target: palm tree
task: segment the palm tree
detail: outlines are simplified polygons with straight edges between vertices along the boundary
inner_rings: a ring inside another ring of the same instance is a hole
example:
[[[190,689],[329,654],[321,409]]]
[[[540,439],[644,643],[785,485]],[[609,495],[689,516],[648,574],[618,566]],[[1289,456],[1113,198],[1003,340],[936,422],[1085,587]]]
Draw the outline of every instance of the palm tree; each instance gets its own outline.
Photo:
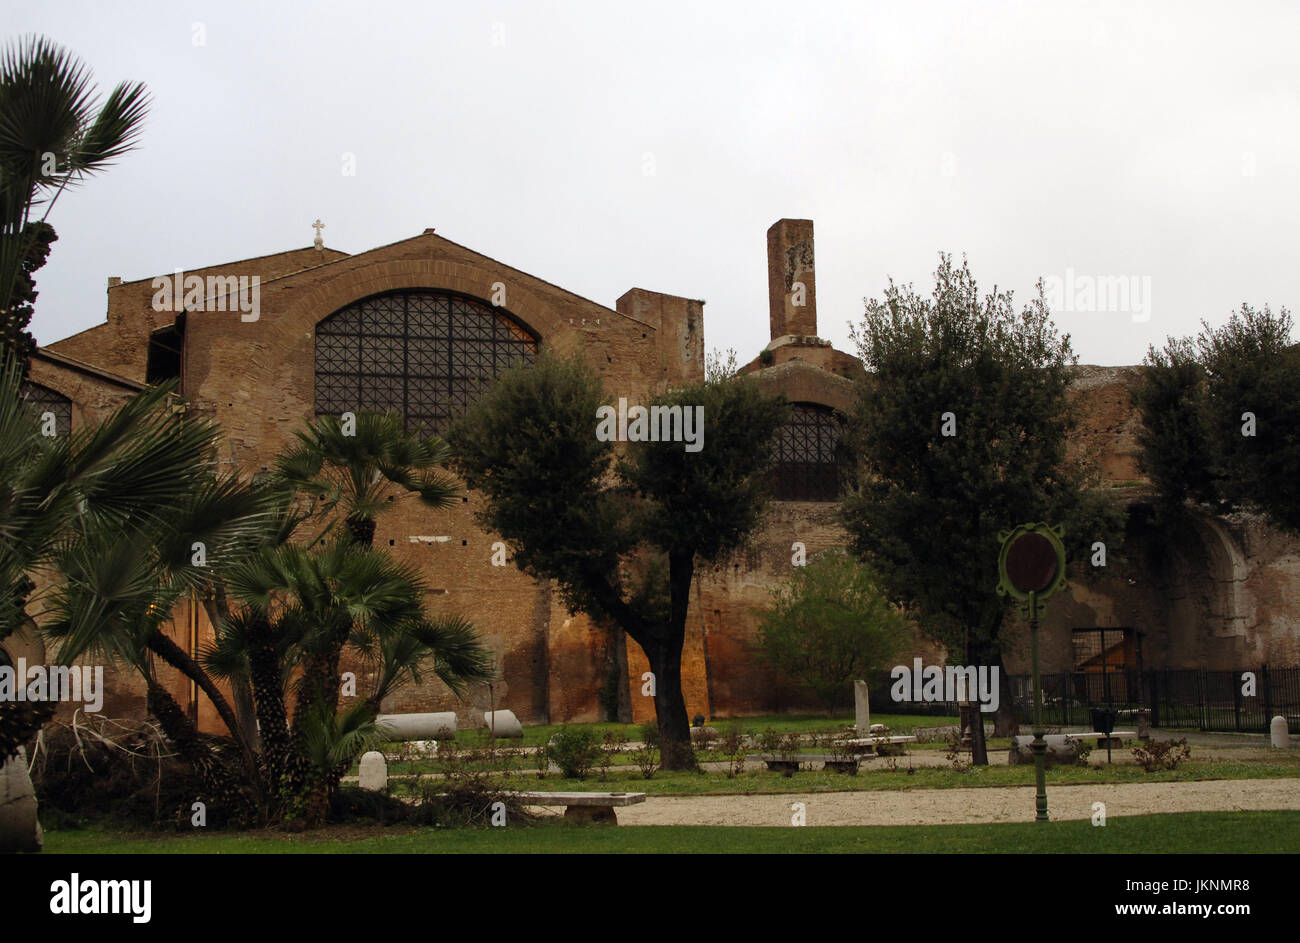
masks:
[[[286,812],[300,814],[307,825],[319,824],[346,768],[381,734],[376,725],[382,699],[406,682],[418,683],[429,670],[459,695],[468,684],[491,676],[491,654],[481,646],[471,625],[458,615],[431,619],[422,611],[425,586],[415,569],[371,548],[342,538],[311,548],[289,544],[266,550],[229,572],[227,586],[231,595],[244,607],[219,628],[217,640],[203,658],[207,669],[221,677],[245,669],[253,679],[266,781],[279,784]],[[352,645],[372,682],[359,700],[340,712],[336,675],[323,681],[308,670],[299,674],[292,730],[287,723],[286,696],[296,667],[315,664],[323,653],[336,653],[346,644]]]
[[[322,821],[344,770],[378,734],[375,724],[382,698],[430,670],[456,692],[490,676],[491,660],[469,624],[457,616],[431,619],[422,610],[425,587],[415,571],[349,535],[297,544],[291,538],[306,517],[294,508],[295,493],[283,477],[249,482],[213,471],[217,429],[209,424],[194,424],[197,453],[188,468],[172,468],[175,495],[158,497],[156,513],[78,532],[54,546],[50,565],[62,578],[46,600],[44,634],[59,642],[59,656],[68,660],[93,649],[137,671],[146,681],[149,709],[203,783],[209,798],[244,820],[272,822],[286,815],[312,825]],[[171,640],[163,626],[178,601],[191,590],[223,601],[220,618],[214,620],[215,642],[195,659]],[[230,736],[222,744],[203,737],[154,674],[154,659],[160,659],[194,682],[214,705]],[[360,700],[340,712],[337,668],[342,649],[350,644],[373,682]],[[221,681],[238,697],[244,691],[256,718],[257,737],[227,701]],[[290,728],[287,695],[296,687],[297,696]],[[206,558],[199,564],[191,551],[202,542]],[[401,455],[401,445],[378,454]]]
[[[9,316],[31,243],[40,231],[32,217],[34,208],[44,205],[42,223],[63,191],[98,173],[136,145],[148,107],[148,96],[142,83],[118,83],[101,105],[89,70],[75,55],[47,39],[29,36],[8,45],[0,55],[0,314]]]
[[[133,397],[99,426],[56,438],[43,436],[21,396],[21,366],[11,356],[0,363],[0,644],[29,618],[31,609],[46,605],[48,594],[61,585],[60,570],[64,564],[87,554],[87,548],[124,544],[123,535],[154,530],[174,523],[189,499],[196,468],[203,469],[216,435],[211,426],[181,420],[169,409],[169,386],[153,388]],[[35,704],[0,703],[0,761],[14,753],[53,712],[53,703]],[[75,644],[59,652],[58,659],[65,665],[85,648]],[[127,569],[117,575],[125,580]]]
[[[280,459],[276,473],[295,488],[321,502],[317,512],[328,515],[338,510],[354,542],[369,546],[373,540],[376,517],[385,509],[384,494],[392,485],[417,494],[424,505],[440,510],[451,505],[459,493],[454,478],[440,470],[450,458],[450,448],[442,440],[407,431],[401,413],[393,411],[386,413],[360,412],[345,419],[330,415],[320,416],[297,434],[298,445]]]

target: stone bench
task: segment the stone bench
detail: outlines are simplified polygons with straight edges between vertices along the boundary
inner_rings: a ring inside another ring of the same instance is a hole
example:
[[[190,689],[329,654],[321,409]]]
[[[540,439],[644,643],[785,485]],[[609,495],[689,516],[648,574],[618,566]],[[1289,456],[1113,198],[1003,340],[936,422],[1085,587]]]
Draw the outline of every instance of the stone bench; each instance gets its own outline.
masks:
[[[821,762],[824,769],[854,775],[858,772],[860,761],[858,756],[838,754],[756,754],[749,757],[764,762],[770,771],[784,772],[788,774],[798,771],[801,764]]]
[[[843,744],[857,752],[869,754],[874,752],[878,756],[901,755],[905,753],[904,744],[916,742],[916,736],[874,736],[863,738],[855,738],[842,741]]]
[[[565,818],[586,822],[618,824],[614,808],[646,802],[646,793],[557,792],[519,792],[508,794],[528,806],[565,806]]]
[[[1049,766],[1059,762],[1073,763],[1077,761],[1080,741],[1097,738],[1099,748],[1104,747],[1109,739],[1112,746],[1119,746],[1122,738],[1134,738],[1137,734],[1133,731],[1113,731],[1108,736],[1105,732],[1089,731],[1085,732],[1043,735],[1046,744],[1045,759]],[[1013,738],[1008,756],[1008,764],[1013,765],[1033,762],[1032,746],[1033,736],[1020,735]]]
[[[1127,731],[1115,730],[1108,734],[1103,732],[1093,731],[1063,734],[1063,736],[1084,740],[1096,738],[1098,749],[1106,747],[1109,739],[1111,747],[1119,747],[1123,738],[1132,739],[1138,736],[1137,731]]]

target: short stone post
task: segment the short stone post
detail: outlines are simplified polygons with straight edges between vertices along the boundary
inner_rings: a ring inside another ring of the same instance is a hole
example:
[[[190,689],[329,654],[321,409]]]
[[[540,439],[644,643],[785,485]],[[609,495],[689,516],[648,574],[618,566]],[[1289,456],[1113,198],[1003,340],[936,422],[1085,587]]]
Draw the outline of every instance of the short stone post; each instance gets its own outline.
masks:
[[[1285,717],[1278,715],[1273,717],[1270,726],[1271,743],[1272,747],[1280,749],[1290,749],[1290,740],[1288,723]]]
[[[382,753],[375,751],[369,751],[362,756],[359,765],[359,784],[360,788],[371,791],[383,791],[387,786],[387,763]]]
[[[855,709],[855,727],[859,736],[866,736],[871,729],[867,683],[862,680],[854,680]]]
[[[20,747],[16,755],[0,764],[0,852],[40,852],[43,846],[43,835],[37,816],[37,803],[32,783],[27,771],[25,750]]]

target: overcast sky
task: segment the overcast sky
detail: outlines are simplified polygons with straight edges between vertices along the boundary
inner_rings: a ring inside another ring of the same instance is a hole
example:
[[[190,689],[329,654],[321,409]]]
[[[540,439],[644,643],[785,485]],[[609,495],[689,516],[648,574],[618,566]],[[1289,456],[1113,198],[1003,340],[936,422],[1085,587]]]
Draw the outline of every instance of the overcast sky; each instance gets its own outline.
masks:
[[[1300,298],[1300,70],[1295,62],[1300,10],[1296,3],[814,3],[576,3],[372,2],[2,3],[7,34],[42,33],[83,57],[104,92],[122,79],[143,80],[155,96],[140,148],[59,202],[50,219],[61,236],[39,278],[34,333],[45,344],[104,320],[106,277],[138,278],[310,245],[319,216],[327,246],[356,253],[435,228],[441,235],[610,307],[632,286],[705,299],[706,345],[752,357],[769,341],[765,232],[781,216],[815,220],[819,334],[849,350],[847,323],[894,278],[929,292],[939,251],[967,255],[977,279],[1027,297],[1039,277],[1058,279],[1057,322],[1085,363],[1131,364],[1167,335],[1193,333],[1202,317],[1219,324],[1243,301],[1295,309]],[[1087,300],[1097,277],[1126,280],[1131,296]],[[355,155],[355,176],[342,172],[348,153]]]

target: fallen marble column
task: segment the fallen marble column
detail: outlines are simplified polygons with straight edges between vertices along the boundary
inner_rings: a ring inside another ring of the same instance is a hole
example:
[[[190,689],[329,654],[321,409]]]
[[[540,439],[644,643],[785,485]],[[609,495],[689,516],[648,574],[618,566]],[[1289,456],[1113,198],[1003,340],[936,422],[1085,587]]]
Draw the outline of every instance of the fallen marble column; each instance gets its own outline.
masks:
[[[392,741],[431,740],[454,740],[456,735],[457,721],[455,712],[440,712],[434,713],[384,714],[378,716],[377,723],[381,728],[381,735]]]
[[[492,732],[493,737],[500,738],[523,739],[522,725],[513,712],[509,710],[485,711],[484,716],[485,726]]]

